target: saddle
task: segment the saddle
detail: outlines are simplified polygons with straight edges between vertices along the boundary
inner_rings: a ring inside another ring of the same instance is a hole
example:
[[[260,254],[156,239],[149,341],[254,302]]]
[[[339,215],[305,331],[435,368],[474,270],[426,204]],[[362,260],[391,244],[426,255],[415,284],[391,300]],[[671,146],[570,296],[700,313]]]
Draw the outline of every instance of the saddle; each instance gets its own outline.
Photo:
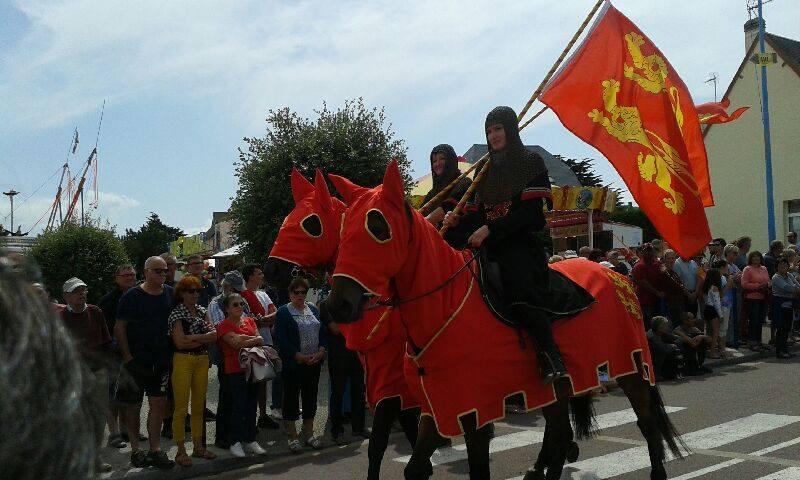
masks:
[[[546,299],[543,304],[526,304],[551,322],[571,318],[588,308],[595,301],[593,296],[582,287],[571,280],[558,271],[548,268],[549,278],[549,291],[540,297]],[[504,299],[501,268],[498,262],[491,261],[485,249],[479,249],[477,261],[477,278],[483,299],[492,314],[502,323],[515,329],[522,328],[510,313],[509,305]]]

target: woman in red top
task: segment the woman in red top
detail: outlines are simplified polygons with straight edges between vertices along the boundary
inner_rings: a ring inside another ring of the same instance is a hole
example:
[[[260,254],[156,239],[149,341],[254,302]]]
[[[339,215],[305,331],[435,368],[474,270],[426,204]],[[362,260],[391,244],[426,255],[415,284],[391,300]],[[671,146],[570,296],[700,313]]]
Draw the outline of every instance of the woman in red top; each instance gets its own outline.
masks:
[[[246,457],[244,448],[259,456],[267,452],[256,442],[256,417],[258,397],[258,384],[247,381],[238,359],[240,349],[264,345],[263,339],[258,332],[254,318],[243,316],[244,300],[240,295],[233,293],[222,297],[221,306],[226,315],[225,319],[217,325],[217,333],[224,358],[224,373],[221,377],[221,395],[225,396],[224,403],[230,406],[230,410],[222,413],[228,416],[230,451],[235,457]]]
[[[763,263],[763,255],[757,251],[751,251],[748,256],[748,264],[742,273],[741,284],[743,289],[744,305],[747,313],[749,338],[748,343],[750,349],[754,351],[763,351],[766,347],[762,342],[762,325],[766,314],[767,300],[771,286],[769,273]]]

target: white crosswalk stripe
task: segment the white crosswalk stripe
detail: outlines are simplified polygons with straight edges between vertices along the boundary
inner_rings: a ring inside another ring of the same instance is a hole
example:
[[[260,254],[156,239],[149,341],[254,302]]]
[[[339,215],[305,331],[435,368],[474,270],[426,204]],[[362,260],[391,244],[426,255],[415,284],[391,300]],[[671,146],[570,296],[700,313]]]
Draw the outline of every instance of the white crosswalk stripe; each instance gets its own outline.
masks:
[[[673,480],[687,480],[695,478],[700,478],[709,473],[742,463],[746,461],[745,459],[733,459],[706,467],[674,478]],[[787,441],[756,451],[749,454],[751,456],[762,456],[800,443],[800,438],[797,438]]]
[[[493,439],[490,444],[490,454],[537,444],[543,442],[543,429],[527,430],[499,436]],[[633,409],[627,409],[598,415],[596,419],[598,428],[605,429],[636,422],[636,417]],[[449,448],[438,449],[431,458],[432,465],[441,465],[467,459],[466,445],[460,444]],[[685,410],[685,407],[676,407],[666,406],[667,413],[673,413]],[[395,462],[406,463],[410,460],[410,456],[402,456],[394,459]]]
[[[760,477],[755,480],[800,480],[800,467],[791,467],[789,468]]]
[[[712,449],[760,434],[768,432],[800,421],[800,417],[794,416],[757,413],[753,415],[688,433],[682,436],[690,449]],[[627,449],[583,460],[570,465],[572,469],[593,473],[601,479],[609,478],[650,467],[646,446]]]

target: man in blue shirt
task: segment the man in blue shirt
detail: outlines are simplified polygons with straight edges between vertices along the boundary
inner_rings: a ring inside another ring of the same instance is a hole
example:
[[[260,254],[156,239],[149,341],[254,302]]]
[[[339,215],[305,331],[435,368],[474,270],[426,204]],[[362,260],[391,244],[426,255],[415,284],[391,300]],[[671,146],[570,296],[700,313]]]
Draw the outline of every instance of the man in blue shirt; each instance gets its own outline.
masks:
[[[119,403],[125,405],[125,422],[129,432],[138,432],[137,418],[144,394],[148,397],[149,408],[148,421],[149,452],[145,453],[139,449],[138,435],[130,435],[131,451],[131,463],[135,468],[153,466],[164,469],[171,468],[175,465],[160,449],[160,431],[166,407],[166,393],[170,376],[169,363],[169,340],[167,336],[167,320],[172,306],[173,288],[164,284],[168,271],[166,262],[159,256],[147,258],[144,267],[145,282],[129,290],[122,295],[118,304],[115,334],[121,353],[127,380],[122,380],[116,398]]]

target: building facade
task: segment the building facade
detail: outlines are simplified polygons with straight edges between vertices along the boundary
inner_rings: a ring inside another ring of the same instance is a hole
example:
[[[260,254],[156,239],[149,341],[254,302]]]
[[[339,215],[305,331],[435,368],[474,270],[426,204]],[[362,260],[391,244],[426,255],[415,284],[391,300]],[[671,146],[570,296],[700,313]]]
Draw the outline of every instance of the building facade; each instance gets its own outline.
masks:
[[[764,142],[761,106],[761,68],[749,60],[759,50],[757,19],[745,23],[745,55],[723,98],[730,98],[732,110],[742,106],[751,107],[739,119],[731,123],[709,126],[705,133],[705,143],[708,155],[711,182],[716,206],[706,209],[712,236],[725,238],[728,242],[745,235],[753,238],[753,249],[765,251],[769,243]],[[772,160],[774,209],[777,240],[785,240],[789,231],[800,231],[800,42],[790,39],[766,33],[765,53],[776,54],[777,62],[767,67]]]

